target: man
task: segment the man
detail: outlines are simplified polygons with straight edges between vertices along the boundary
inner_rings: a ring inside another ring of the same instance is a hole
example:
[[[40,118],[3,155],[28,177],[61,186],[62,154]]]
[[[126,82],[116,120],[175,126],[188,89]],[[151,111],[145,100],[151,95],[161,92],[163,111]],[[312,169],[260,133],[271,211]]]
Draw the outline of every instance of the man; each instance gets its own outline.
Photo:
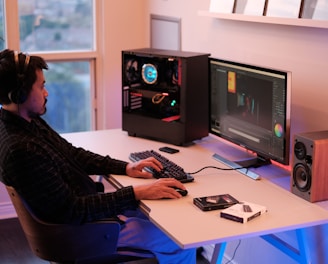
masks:
[[[35,214],[45,221],[57,223],[70,223],[79,224],[118,216],[125,221],[120,234],[119,246],[127,246],[146,249],[152,251],[161,263],[196,263],[195,250],[182,250],[147,219],[139,216],[137,209],[139,200],[143,199],[180,198],[182,196],[171,187],[186,189],[181,183],[173,179],[161,179],[146,185],[133,187],[129,186],[112,193],[98,193],[96,185],[89,176],[100,174],[125,174],[131,177],[152,178],[151,174],[142,169],[147,166],[160,170],[163,166],[155,159],[151,158],[135,163],[129,163],[93,153],[73,146],[54,131],[47,124],[40,116],[46,112],[46,105],[48,93],[45,87],[45,81],[43,70],[49,69],[46,63],[41,57],[28,55],[7,49],[0,52],[0,103],[3,107],[0,111],[0,179],[3,183],[14,187],[27,202]],[[131,216],[131,210],[135,212]]]

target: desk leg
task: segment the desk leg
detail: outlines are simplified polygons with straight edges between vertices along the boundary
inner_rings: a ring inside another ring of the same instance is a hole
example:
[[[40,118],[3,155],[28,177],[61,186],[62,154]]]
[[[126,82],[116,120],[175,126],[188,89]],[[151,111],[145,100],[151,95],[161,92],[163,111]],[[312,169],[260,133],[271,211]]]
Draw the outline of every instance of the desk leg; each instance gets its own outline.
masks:
[[[309,256],[308,247],[306,246],[306,242],[304,233],[304,229],[297,229],[296,232],[298,245],[299,249],[297,249],[293,247],[273,234],[261,236],[262,240],[263,239],[296,261],[301,264],[306,264],[310,263],[309,260]]]
[[[224,243],[216,244],[215,246],[211,261],[211,264],[221,264],[223,259],[223,258],[227,243],[226,242],[222,242]]]

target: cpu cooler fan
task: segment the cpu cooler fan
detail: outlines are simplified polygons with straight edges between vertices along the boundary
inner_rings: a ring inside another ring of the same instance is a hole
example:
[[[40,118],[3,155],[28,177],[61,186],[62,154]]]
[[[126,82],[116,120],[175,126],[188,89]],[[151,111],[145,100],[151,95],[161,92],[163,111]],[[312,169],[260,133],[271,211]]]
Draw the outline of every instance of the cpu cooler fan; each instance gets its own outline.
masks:
[[[139,81],[140,79],[140,71],[138,67],[138,61],[134,59],[129,59],[131,60],[127,60],[125,64],[125,78],[128,84],[129,83],[135,83]]]
[[[155,84],[157,80],[158,76],[158,71],[155,65],[150,63],[149,63],[142,65],[142,78],[145,83],[150,84]]]

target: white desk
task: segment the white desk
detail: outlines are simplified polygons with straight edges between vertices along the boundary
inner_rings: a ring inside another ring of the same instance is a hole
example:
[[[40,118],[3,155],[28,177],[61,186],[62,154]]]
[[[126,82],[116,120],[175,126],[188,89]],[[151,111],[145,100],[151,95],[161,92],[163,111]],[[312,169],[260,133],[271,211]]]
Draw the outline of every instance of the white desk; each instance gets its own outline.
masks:
[[[204,245],[217,244],[214,258],[221,260],[226,242],[249,237],[260,236],[301,263],[307,263],[306,245],[302,239],[302,228],[328,223],[328,211],[314,204],[307,202],[300,198],[265,179],[256,181],[234,171],[223,171],[212,169],[207,169],[195,175],[195,181],[185,185],[189,192],[189,195],[178,200],[142,200],[142,208],[151,220],[178,244],[181,248],[193,248]],[[129,136],[119,129],[88,132],[73,133],[62,135],[75,145],[80,146],[97,153],[128,161],[129,152],[156,149],[167,144]],[[220,218],[219,211],[203,212],[193,205],[193,197],[219,194],[221,193],[229,193],[238,199],[264,205],[269,209],[267,213],[247,223],[243,224]],[[176,154],[163,154],[184,168],[186,172],[193,172],[207,165],[225,167],[212,158],[213,153],[206,146],[206,139],[213,145],[212,139],[205,138],[202,142],[188,147],[175,147],[181,150]],[[278,240],[272,234],[289,230],[298,230],[299,240],[299,249],[291,250]],[[143,184],[153,180],[137,179],[124,176],[113,176],[112,179],[117,187],[131,185]]]

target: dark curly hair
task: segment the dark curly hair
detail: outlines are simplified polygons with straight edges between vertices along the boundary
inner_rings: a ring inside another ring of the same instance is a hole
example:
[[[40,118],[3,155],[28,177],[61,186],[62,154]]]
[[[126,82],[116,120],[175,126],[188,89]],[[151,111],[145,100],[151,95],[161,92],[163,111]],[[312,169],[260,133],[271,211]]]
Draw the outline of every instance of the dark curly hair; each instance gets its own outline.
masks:
[[[20,52],[17,54],[18,58],[18,64],[15,60],[15,51],[8,49],[6,49],[0,52],[0,104],[4,105],[9,104],[13,101],[10,95],[14,92],[17,93],[17,91],[26,95],[27,96],[30,92],[34,83],[36,80],[36,69],[44,70],[43,69],[47,70],[48,66],[44,59],[38,56],[31,55],[31,56]],[[29,61],[25,59],[29,56]]]

